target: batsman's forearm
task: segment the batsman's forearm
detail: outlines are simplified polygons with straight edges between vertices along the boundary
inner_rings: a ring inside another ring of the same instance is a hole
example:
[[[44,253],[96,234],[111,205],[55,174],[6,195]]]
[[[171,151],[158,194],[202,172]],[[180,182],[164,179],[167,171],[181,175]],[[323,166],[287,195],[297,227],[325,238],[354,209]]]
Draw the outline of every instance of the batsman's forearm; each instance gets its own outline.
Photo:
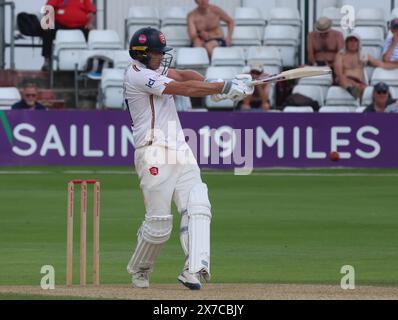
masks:
[[[183,81],[195,80],[198,81],[204,81],[205,79],[201,74],[193,70],[183,70],[185,71],[180,71],[183,79]]]
[[[191,81],[180,82],[174,81],[169,83],[166,88],[164,92],[165,94],[186,96],[191,97],[202,97],[215,94],[222,93],[225,83],[221,82],[210,83],[201,81],[189,80]]]

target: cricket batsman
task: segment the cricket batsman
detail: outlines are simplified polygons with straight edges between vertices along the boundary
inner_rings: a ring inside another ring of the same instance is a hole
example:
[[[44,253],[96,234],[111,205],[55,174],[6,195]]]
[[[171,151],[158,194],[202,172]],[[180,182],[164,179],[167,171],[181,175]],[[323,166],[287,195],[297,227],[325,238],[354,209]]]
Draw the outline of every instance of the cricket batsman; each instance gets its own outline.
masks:
[[[211,209],[207,186],[202,181],[198,164],[190,148],[186,142],[175,106],[173,95],[193,97],[203,97],[209,95],[216,101],[224,99],[240,100],[253,93],[250,75],[239,75],[233,80],[207,83],[203,76],[194,71],[169,69],[173,58],[169,52],[173,49],[167,46],[165,36],[158,30],[150,27],[138,30],[133,36],[130,42],[129,53],[133,60],[125,72],[124,87],[125,102],[132,120],[135,150],[135,164],[145,204],[145,218],[138,231],[136,248],[127,266],[127,270],[132,276],[132,286],[138,288],[149,288],[149,273],[153,271],[155,261],[163,246],[169,238],[172,230],[171,202],[174,201],[181,216],[180,240],[185,256],[185,263],[178,280],[189,289],[196,290],[201,289],[201,280],[210,281],[210,235]]]

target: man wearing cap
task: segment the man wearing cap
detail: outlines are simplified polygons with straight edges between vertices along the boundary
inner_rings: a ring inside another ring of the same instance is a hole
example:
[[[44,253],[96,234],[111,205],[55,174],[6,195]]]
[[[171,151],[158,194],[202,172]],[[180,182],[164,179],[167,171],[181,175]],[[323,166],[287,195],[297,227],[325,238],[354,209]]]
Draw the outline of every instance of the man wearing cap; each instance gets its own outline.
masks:
[[[314,31],[308,34],[308,45],[307,49],[308,53],[308,61],[310,65],[316,65],[320,66],[327,65],[333,68],[336,54],[344,47],[344,38],[342,33],[336,30],[332,30],[332,22],[329,18],[325,17],[321,17],[315,24]]]
[[[241,110],[249,110],[253,108],[260,108],[264,111],[268,111],[270,108],[269,96],[270,86],[268,83],[263,85],[259,85],[254,88],[253,94],[243,99],[241,106]],[[265,75],[264,70],[262,65],[258,64],[250,64],[250,70],[249,74],[250,74],[253,80],[261,77]]]
[[[345,48],[336,55],[335,63],[336,81],[340,86],[344,88],[356,99],[361,98],[364,91],[367,85],[365,77],[365,66],[370,63],[369,58],[374,59],[362,51],[360,38],[357,34],[353,33],[347,36],[345,40]]]
[[[374,86],[373,97],[373,102],[366,108],[364,112],[376,112],[380,113],[385,112],[385,113],[398,112],[398,107],[397,100],[393,99],[389,91],[389,86],[383,82],[379,82]]]
[[[383,60],[384,62],[392,65],[393,67],[398,68],[398,18],[394,18],[390,23],[390,27],[392,35],[392,36],[387,37],[387,38],[384,44],[383,55]]]

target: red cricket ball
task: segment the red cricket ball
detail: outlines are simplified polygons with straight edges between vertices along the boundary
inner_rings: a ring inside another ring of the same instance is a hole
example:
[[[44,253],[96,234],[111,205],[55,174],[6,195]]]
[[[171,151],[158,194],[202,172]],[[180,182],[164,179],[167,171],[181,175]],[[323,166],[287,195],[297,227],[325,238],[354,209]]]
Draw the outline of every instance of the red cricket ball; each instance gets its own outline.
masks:
[[[329,156],[330,160],[332,161],[336,161],[340,160],[340,156],[338,152],[334,151],[332,151]]]

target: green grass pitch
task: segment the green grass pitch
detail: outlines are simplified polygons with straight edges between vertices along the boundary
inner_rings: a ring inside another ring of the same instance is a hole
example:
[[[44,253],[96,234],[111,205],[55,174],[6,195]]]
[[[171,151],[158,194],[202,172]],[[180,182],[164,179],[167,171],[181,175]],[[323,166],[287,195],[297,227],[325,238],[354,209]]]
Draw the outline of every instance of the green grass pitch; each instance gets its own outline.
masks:
[[[211,231],[212,283],[312,283],[339,284],[342,276],[339,271],[343,265],[351,265],[355,268],[357,284],[398,285],[398,170],[341,170],[273,170],[257,171],[251,176],[235,176],[230,172],[203,172],[203,180],[208,184],[213,216]],[[144,216],[144,206],[136,175],[128,168],[49,168],[0,168],[0,285],[39,285],[41,277],[40,270],[43,265],[52,265],[55,269],[56,284],[65,285],[67,180],[77,178],[98,178],[101,182],[101,282],[107,284],[130,284],[130,278],[126,271],[126,266],[136,242],[136,232]],[[174,219],[174,230],[171,238],[162,251],[150,280],[155,283],[174,283],[183,265],[183,253],[179,243],[179,217],[173,205]],[[75,248],[74,279],[78,283],[78,218],[75,222]],[[91,279],[91,230],[89,222],[88,237],[88,279]],[[92,206],[90,197],[89,212],[91,218]],[[79,214],[78,202],[75,213]],[[79,173],[73,170],[86,170]]]

